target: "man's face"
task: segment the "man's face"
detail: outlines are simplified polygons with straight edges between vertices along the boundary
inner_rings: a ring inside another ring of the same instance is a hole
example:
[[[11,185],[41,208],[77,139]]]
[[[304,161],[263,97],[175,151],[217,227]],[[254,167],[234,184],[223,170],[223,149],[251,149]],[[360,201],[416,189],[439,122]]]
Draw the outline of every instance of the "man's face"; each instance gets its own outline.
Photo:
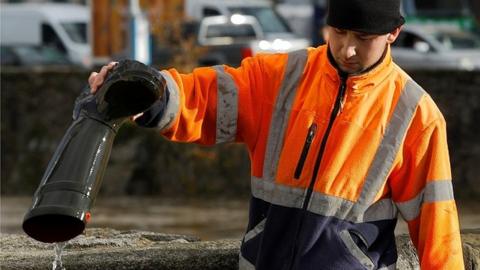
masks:
[[[382,56],[387,44],[393,43],[398,36],[400,29],[399,27],[390,33],[382,35],[369,34],[365,33],[341,29],[328,26],[327,33],[329,47],[334,59],[341,70],[348,73],[358,73],[367,69],[376,63]]]

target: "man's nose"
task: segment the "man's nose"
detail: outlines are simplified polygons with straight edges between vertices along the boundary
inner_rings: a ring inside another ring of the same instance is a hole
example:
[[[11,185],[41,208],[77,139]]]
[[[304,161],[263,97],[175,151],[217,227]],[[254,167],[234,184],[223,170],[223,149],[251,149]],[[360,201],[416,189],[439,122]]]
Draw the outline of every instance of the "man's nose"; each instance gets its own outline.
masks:
[[[356,47],[353,45],[348,45],[346,48],[346,58],[350,58],[356,55]]]

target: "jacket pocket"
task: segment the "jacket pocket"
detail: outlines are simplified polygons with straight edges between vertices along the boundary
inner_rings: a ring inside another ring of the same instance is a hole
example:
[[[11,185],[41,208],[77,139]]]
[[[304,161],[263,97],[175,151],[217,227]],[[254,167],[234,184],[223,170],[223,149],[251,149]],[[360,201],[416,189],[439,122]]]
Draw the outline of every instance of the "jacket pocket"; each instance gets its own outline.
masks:
[[[370,270],[375,268],[375,264],[373,262],[358,245],[355,241],[352,236],[352,233],[360,240],[361,244],[365,245],[365,249],[369,248],[368,247],[367,243],[365,241],[362,236],[357,234],[357,232],[351,232],[348,230],[344,230],[339,232],[339,235],[342,241],[345,245],[349,251],[351,255],[357,259],[365,268]]]
[[[317,128],[317,126],[314,122],[310,127],[308,131],[304,145],[298,162],[294,173],[294,177],[295,179],[299,179],[301,175],[304,165],[306,159],[311,145],[315,136]]]
[[[262,219],[257,225],[245,234],[243,241],[245,243],[249,242],[251,240],[257,236],[264,231],[266,220],[266,218]]]
[[[311,152],[316,148],[317,138],[316,134],[314,140],[311,133],[312,129],[316,128],[315,134],[319,130],[321,130],[323,123],[317,121],[315,112],[309,111],[292,111],[290,116],[291,120],[288,120],[292,123],[285,130],[284,137],[279,143],[275,153],[272,155],[277,155],[279,149],[280,153],[277,165],[273,164],[264,164],[264,166],[273,166],[272,169],[276,170],[275,177],[275,181],[279,183],[300,187],[308,185],[306,177],[295,178],[295,171],[301,171],[301,176],[305,176],[310,169],[311,165],[311,161],[309,156],[308,149]],[[308,142],[310,137],[312,137],[312,141]]]
[[[257,260],[258,255],[263,232],[265,227],[266,222],[266,218],[264,218],[254,227],[245,234],[241,244],[240,252],[239,269],[255,269],[254,265]]]

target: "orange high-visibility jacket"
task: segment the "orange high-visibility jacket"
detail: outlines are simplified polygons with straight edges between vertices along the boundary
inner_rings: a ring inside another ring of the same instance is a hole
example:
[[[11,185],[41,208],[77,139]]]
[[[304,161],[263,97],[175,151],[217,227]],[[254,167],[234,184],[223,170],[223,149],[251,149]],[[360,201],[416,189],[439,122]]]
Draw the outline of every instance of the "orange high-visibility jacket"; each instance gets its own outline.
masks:
[[[397,256],[394,233],[398,212],[407,221],[411,238],[417,250],[422,269],[463,269],[463,260],[457,212],[453,194],[444,118],[428,94],[392,61],[389,47],[384,57],[376,66],[363,74],[341,76],[330,59],[327,46],[284,54],[260,55],[244,60],[239,68],[224,66],[197,68],[190,74],[180,74],[174,69],[161,72],[167,81],[169,100],[159,127],[163,135],[174,141],[208,144],[228,142],[241,142],[247,146],[251,160],[251,189],[252,195],[248,228],[242,242],[239,265],[242,269],[395,269]]]

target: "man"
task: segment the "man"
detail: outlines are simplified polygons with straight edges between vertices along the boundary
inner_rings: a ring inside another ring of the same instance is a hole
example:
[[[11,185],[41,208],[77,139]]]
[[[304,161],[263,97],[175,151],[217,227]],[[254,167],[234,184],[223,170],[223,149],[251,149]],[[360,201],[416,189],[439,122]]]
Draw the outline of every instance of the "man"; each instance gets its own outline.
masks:
[[[336,0],[329,3],[327,23],[328,27],[328,45],[285,54],[261,55],[244,60],[239,68],[220,66],[196,69],[190,74],[180,74],[174,69],[160,72],[167,83],[167,96],[135,120],[142,126],[157,127],[164,136],[174,141],[210,144],[235,141],[244,143],[248,148],[252,164],[251,175],[252,194],[248,229],[242,241],[239,264],[241,269],[394,269],[397,257],[394,232],[398,211],[408,223],[411,239],[417,249],[422,269],[464,269],[457,213],[453,196],[444,118],[428,94],[392,61],[390,47],[397,37],[404,20],[399,11],[399,0]],[[89,77],[93,93],[100,85],[113,63]]]

